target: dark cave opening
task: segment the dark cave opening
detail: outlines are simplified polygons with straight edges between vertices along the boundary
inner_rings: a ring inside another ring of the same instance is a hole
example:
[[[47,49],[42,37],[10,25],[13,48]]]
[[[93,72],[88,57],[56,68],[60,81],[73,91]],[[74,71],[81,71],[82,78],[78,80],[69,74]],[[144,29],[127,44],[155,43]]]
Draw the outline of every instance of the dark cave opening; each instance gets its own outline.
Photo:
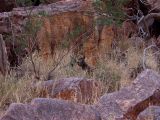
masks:
[[[158,38],[160,34],[160,20],[154,20],[154,23],[150,26],[149,27],[150,37]],[[142,12],[144,16],[148,15],[150,12],[151,6],[149,5],[147,5],[141,2],[141,0],[138,0],[139,8]]]
[[[160,34],[160,21],[156,20],[155,20],[153,24],[152,23],[152,27],[151,25],[150,27],[149,30],[150,28],[150,33],[152,37],[158,38]]]
[[[150,10],[151,6],[147,5],[147,6],[143,4],[140,0],[138,0],[139,8],[143,13],[143,15],[147,15],[149,10]]]

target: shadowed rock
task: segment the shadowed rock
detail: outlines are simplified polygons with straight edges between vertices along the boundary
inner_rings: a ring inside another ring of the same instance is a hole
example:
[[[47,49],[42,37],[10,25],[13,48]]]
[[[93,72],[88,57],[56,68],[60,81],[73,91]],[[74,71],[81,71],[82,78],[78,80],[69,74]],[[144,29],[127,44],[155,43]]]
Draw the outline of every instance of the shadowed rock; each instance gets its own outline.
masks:
[[[22,104],[12,104],[9,108],[6,113],[1,119],[2,120],[136,120],[138,115],[147,108],[151,105],[155,105],[159,106],[160,100],[159,102],[160,96],[160,76],[155,72],[151,70],[145,70],[145,71],[141,73],[133,83],[129,86],[125,88],[122,88],[120,91],[108,94],[106,94],[100,98],[99,102],[96,104],[91,106],[74,103],[68,101],[53,99],[45,99],[41,98],[33,100],[30,105]]]
[[[37,88],[37,89],[40,93],[41,98],[42,97],[46,97],[48,96],[53,98],[57,98],[65,100],[70,100],[75,102],[86,103],[92,103],[96,102],[99,98],[102,92],[102,87],[103,89],[102,83],[100,81],[90,80],[92,79],[76,78],[65,78],[56,81],[52,80],[46,81],[41,82],[34,85],[35,86],[34,89]]]
[[[141,73],[133,83],[129,86],[125,88],[122,88],[120,91],[104,95],[100,100],[98,104],[96,104],[96,107],[97,109],[100,113],[103,120],[115,119],[116,120],[136,120],[137,117],[139,113],[146,109],[149,105],[159,105],[160,101],[159,102],[160,96],[160,90],[159,92],[160,86],[160,76],[155,72],[151,70],[145,70],[145,71]]]
[[[138,119],[136,120],[160,120],[160,106],[151,106],[149,107],[139,114]]]

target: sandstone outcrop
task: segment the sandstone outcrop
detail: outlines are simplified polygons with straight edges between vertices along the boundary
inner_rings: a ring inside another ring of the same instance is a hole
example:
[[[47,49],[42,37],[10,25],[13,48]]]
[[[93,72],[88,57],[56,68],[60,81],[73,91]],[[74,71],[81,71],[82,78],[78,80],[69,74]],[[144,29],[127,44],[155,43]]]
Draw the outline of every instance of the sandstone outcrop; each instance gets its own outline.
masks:
[[[63,78],[65,79],[55,80],[57,81],[52,80],[40,82],[34,85],[34,89],[36,88],[39,93],[40,93],[40,97],[48,97],[61,99],[65,100],[69,100],[80,103],[87,103],[89,104],[94,103],[98,100],[101,95],[103,87],[101,82],[89,79],[79,78]]]
[[[40,54],[45,58],[54,54],[55,47],[65,48],[70,46],[72,44],[75,48],[72,49],[77,49],[82,43],[82,39],[83,39],[88,36],[88,34],[86,35],[81,35],[83,34],[87,32],[88,32],[88,29],[92,28],[93,18],[93,14],[92,12],[93,10],[91,1],[76,0],[72,0],[70,1],[61,1],[54,3],[46,5],[43,5],[35,7],[26,7],[16,8],[9,12],[0,13],[0,33],[3,34],[14,34],[15,37],[22,38],[21,36],[25,31],[26,33],[26,28],[29,22],[27,21],[33,22],[31,26],[34,28],[38,27],[34,25],[39,25],[39,27],[36,34],[37,38],[36,39],[38,46],[41,52]],[[92,34],[89,31],[89,35]],[[37,22],[36,24],[34,23]]]
[[[99,39],[97,42],[95,39],[95,29],[93,24],[94,22],[94,18],[93,14],[94,12],[92,4],[92,1],[88,0],[87,1],[81,0],[73,0],[69,1],[61,1],[54,3],[46,5],[42,5],[35,7],[28,7],[14,8],[13,11],[5,13],[0,13],[0,33],[3,34],[10,33],[10,34],[14,32],[14,37],[19,37],[25,30],[29,17],[33,23],[32,27],[41,23],[36,35],[36,39],[38,46],[40,50],[40,54],[46,59],[54,54],[56,48],[66,48],[71,47],[73,54],[77,55],[81,54],[85,56],[87,63],[91,66],[95,66],[96,62],[96,58],[97,58],[99,53],[104,53],[107,49],[107,51],[111,49],[112,42],[115,37],[115,32],[113,26],[104,26],[102,30],[99,34]],[[35,21],[37,22],[35,25]]]
[[[7,28],[0,31],[1,34],[5,32],[10,33],[12,29],[13,29],[15,33],[23,32],[22,31],[27,21],[30,17],[35,16],[39,16],[43,18],[46,14],[46,19],[48,15],[49,16],[52,16],[64,13],[71,12],[76,12],[81,13],[81,11],[90,10],[91,10],[91,2],[89,1],[85,2],[85,1],[82,2],[81,0],[79,1],[61,1],[54,3],[51,4],[34,7],[25,7],[15,8],[10,12],[4,12],[0,13],[0,20],[1,26],[3,26]],[[12,22],[12,26],[10,25]],[[67,19],[66,17],[65,19]]]
[[[74,12],[69,11],[71,12],[63,12],[59,14],[49,17],[45,18],[44,21],[44,26],[41,27],[37,35],[38,36],[39,46],[41,50],[41,54],[44,56],[50,56],[54,54],[54,51],[56,47],[64,49],[70,47],[71,45],[74,46],[73,51],[77,51],[75,49],[82,44],[82,39],[87,36],[85,36],[79,39],[78,37],[82,35],[83,33],[87,32],[88,28],[92,27],[92,23],[93,21],[92,17],[87,16],[84,12],[79,12],[73,11]]]

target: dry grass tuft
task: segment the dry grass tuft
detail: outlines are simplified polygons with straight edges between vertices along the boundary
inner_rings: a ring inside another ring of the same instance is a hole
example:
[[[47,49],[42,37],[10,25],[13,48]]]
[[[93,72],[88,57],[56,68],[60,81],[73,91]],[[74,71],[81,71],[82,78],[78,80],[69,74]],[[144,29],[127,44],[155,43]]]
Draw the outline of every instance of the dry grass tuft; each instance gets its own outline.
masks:
[[[52,73],[50,79],[54,79],[56,80],[61,78],[72,77],[82,77],[89,78],[102,81],[103,82],[105,86],[104,91],[103,93],[107,92],[111,92],[119,90],[120,88],[130,84],[132,80],[136,77],[139,72],[141,72],[141,66],[143,51],[141,51],[132,47],[128,48],[125,53],[126,54],[122,54],[121,51],[114,50],[111,52],[104,55],[98,55],[101,56],[97,64],[94,69],[92,74],[88,74],[87,72],[83,70],[77,65],[76,65],[72,67],[70,63],[71,61],[71,53],[67,54],[63,51],[56,51],[56,53],[53,58],[48,59],[47,61],[43,59],[35,52],[33,55],[33,60],[35,64],[37,70],[39,74],[41,79],[39,80],[41,81],[45,80],[47,75],[50,70],[57,66],[55,70]],[[16,69],[11,71],[6,77],[1,76],[0,79],[0,109],[5,109],[11,103],[15,102],[20,103],[18,102],[26,103],[30,101],[32,99],[39,96],[39,92],[38,91],[34,91],[31,89],[32,83],[36,81],[35,80],[33,68],[31,62],[29,58],[25,58],[23,61],[22,65],[17,68]],[[147,56],[147,60],[146,62],[148,67],[155,70],[158,70],[158,65],[152,51],[150,51]],[[65,54],[66,54],[65,56],[61,61],[61,57]],[[59,63],[58,65],[56,64]]]

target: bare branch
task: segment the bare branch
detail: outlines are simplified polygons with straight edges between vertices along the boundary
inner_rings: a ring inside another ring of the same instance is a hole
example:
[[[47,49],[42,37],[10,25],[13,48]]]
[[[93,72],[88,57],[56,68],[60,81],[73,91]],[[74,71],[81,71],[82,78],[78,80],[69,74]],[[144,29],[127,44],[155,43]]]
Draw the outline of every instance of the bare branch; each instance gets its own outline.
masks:
[[[3,40],[3,37],[0,33],[0,70],[3,75],[6,75],[9,69],[9,65],[7,53],[5,43]]]
[[[84,37],[86,39],[87,38],[93,33],[94,29],[92,26],[88,31],[84,33],[75,40],[75,42],[69,50],[68,48],[68,51],[62,55],[62,56],[59,60],[55,66],[54,64],[54,67],[49,71],[47,77],[46,78],[48,81],[51,75],[58,66],[62,61],[65,57],[66,56],[70,53],[69,52],[77,48],[80,43],[79,40],[82,40],[83,43]]]
[[[139,0],[141,3],[147,6],[150,5],[147,1],[143,0]]]

